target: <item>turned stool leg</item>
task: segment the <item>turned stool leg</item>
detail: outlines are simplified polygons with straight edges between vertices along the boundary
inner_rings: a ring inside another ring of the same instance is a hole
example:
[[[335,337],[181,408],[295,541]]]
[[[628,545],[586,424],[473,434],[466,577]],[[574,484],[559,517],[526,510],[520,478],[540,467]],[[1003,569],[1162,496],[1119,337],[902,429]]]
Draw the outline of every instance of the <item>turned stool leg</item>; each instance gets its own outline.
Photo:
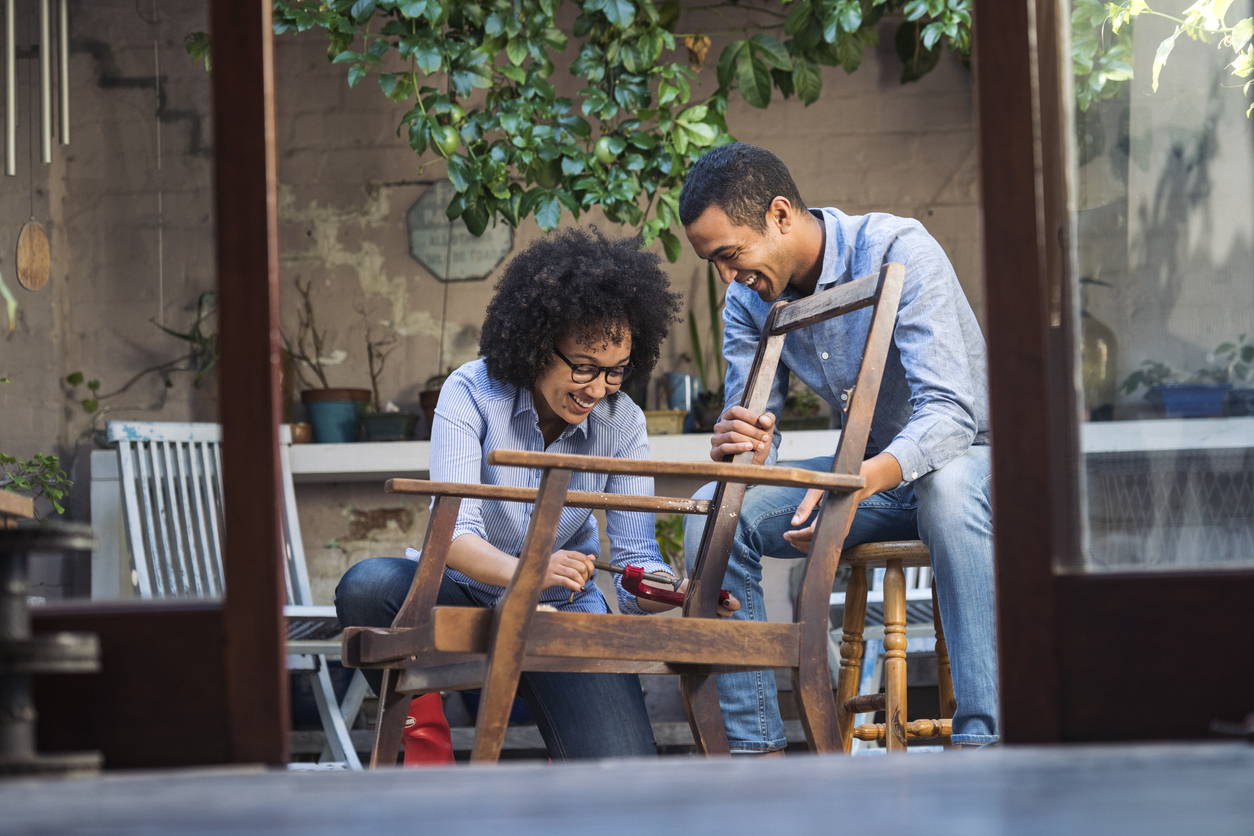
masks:
[[[937,633],[937,687],[940,692],[940,719],[953,719],[953,711],[958,707],[953,698],[953,677],[949,670],[949,649],[944,640],[944,629],[940,623],[940,605],[937,601],[937,586],[933,581],[932,588],[932,623]]]
[[[861,676],[861,667],[865,649],[864,630],[867,593],[866,569],[862,566],[853,566],[846,590],[842,640],[840,648],[841,661],[838,675],[837,702],[838,728],[843,751],[850,754],[852,747],[852,732],[856,715],[846,710],[846,702],[858,694]]]
[[[905,633],[906,611],[905,579],[901,559],[888,560],[884,581],[884,621],[886,724],[886,746],[889,752],[904,752],[906,748],[907,732],[906,651],[907,643]]]

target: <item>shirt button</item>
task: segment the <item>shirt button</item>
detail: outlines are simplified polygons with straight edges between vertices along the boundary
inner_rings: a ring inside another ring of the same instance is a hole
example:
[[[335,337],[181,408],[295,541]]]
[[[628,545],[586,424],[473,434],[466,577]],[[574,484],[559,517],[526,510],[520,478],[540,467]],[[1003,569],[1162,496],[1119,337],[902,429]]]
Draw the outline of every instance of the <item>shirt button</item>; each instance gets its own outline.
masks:
[[[821,356],[823,360],[827,360],[829,358],[829,354],[827,352],[823,352]]]
[[[916,480],[918,478],[918,474],[916,470],[911,473],[911,478],[912,480]]]
[[[842,393],[841,398],[842,401],[847,401],[848,399],[848,393]]]

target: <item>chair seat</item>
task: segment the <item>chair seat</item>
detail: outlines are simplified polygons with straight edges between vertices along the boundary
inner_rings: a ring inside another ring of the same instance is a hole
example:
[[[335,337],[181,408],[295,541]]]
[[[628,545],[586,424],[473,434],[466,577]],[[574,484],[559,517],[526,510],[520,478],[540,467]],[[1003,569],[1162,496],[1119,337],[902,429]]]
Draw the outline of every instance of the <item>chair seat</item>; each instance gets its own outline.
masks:
[[[336,639],[342,632],[334,606],[288,605],[283,610],[287,625],[287,641],[326,641]]]
[[[844,550],[840,557],[840,566],[862,566],[868,568],[885,568],[889,560],[901,559],[903,568],[931,567],[929,552],[922,541],[914,540],[863,544]]]

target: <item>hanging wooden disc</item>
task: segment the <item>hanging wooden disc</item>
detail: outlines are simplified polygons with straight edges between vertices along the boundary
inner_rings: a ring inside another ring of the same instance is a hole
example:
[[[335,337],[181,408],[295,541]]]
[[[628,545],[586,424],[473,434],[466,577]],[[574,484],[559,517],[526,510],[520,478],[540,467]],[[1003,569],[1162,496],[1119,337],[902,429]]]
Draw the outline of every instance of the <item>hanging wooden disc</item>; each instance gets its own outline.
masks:
[[[38,222],[29,221],[23,227],[19,235],[17,249],[17,269],[19,283],[29,291],[38,291],[46,285],[50,276],[50,251],[48,239],[43,228]]]

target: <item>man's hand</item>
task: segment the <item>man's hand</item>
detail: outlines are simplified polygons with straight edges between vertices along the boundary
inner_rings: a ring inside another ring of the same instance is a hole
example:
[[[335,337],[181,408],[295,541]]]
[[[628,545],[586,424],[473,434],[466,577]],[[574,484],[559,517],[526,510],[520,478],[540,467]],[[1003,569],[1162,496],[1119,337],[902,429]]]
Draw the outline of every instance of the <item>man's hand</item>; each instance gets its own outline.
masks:
[[[637,605],[646,612],[662,612],[674,608],[670,605],[637,597]],[[727,605],[720,604],[717,609],[717,613],[720,618],[730,618],[733,612],[740,609],[740,603],[734,596],[730,596]],[[676,591],[682,594],[686,595],[690,579],[684,579]],[[645,585],[661,589],[668,589],[658,584],[647,580],[641,582]]]
[[[866,486],[854,493],[855,506],[864,499],[877,493],[896,487],[902,480],[902,471],[895,457],[888,453],[881,453],[863,462],[860,472],[866,481]],[[795,531],[785,532],[783,536],[786,541],[800,552],[808,554],[811,546],[819,515],[813,513],[813,519],[808,527]],[[809,489],[791,520],[791,525],[800,525],[810,518],[816,507],[820,505],[825,492],[821,489]]]
[[[770,450],[774,425],[774,416],[769,413],[759,416],[742,406],[734,406],[727,409],[714,427],[714,434],[711,441],[711,459],[716,462],[722,462],[725,456],[733,456],[750,450],[754,451],[753,464],[764,464]]]
[[[586,582],[592,575],[595,569],[594,562],[597,556],[565,550],[559,550],[550,557],[543,584],[543,589],[561,586],[576,591],[582,590]]]

